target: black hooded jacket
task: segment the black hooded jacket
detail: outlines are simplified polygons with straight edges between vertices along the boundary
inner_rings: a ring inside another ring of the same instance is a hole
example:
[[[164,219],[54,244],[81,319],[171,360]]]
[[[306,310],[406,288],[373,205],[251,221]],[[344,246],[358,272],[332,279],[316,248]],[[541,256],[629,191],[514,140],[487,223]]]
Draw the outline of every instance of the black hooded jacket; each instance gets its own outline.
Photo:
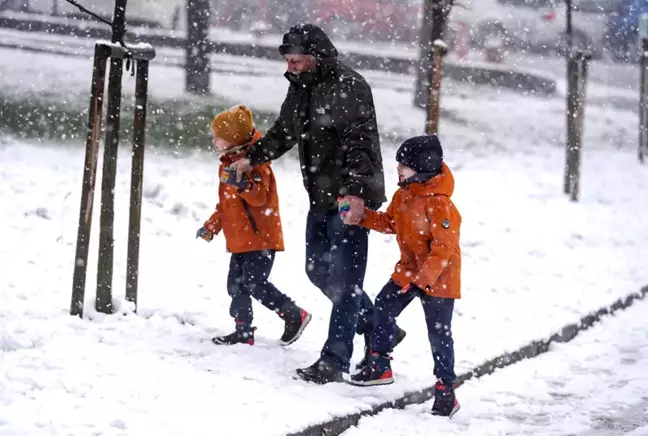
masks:
[[[251,164],[256,165],[279,157],[298,144],[304,185],[309,193],[311,207],[322,212],[337,208],[337,197],[345,195],[353,195],[363,198],[367,204],[377,208],[385,200],[384,177],[375,110],[371,88],[360,74],[337,60],[337,51],[328,37],[319,27],[307,24],[293,27],[284,37],[283,43],[279,48],[280,53],[305,53],[314,55],[318,61],[318,71],[297,76],[286,72],[290,85],[278,118],[262,139],[256,143],[250,154]]]

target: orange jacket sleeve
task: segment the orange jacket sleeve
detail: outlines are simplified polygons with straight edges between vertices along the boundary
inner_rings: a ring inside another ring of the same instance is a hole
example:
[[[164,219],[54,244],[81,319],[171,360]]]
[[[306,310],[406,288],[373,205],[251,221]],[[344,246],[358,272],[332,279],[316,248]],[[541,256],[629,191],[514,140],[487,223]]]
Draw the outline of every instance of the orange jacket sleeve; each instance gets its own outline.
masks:
[[[394,198],[385,212],[381,212],[366,208],[362,219],[359,225],[366,228],[385,234],[396,234],[394,219]]]
[[[221,215],[220,204],[217,204],[215,210],[210,217],[204,224],[204,228],[208,230],[213,232],[214,234],[218,234],[222,229],[222,220]]]
[[[432,215],[430,219],[432,239],[430,242],[430,252],[421,269],[412,281],[415,285],[424,290],[431,288],[437,281],[442,272],[447,266],[452,254],[459,242],[459,228],[461,219],[451,202],[446,197],[434,197],[428,210],[432,210]]]
[[[264,168],[256,169],[250,173],[250,183],[248,188],[240,192],[239,195],[245,202],[254,207],[260,207],[267,203],[270,186],[270,169],[266,167],[262,167]]]

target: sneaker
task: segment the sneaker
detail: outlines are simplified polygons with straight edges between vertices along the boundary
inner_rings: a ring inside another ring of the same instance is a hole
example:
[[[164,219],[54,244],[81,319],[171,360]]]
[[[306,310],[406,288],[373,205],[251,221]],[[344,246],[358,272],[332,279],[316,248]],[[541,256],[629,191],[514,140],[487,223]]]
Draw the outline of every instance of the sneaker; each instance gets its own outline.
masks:
[[[450,418],[461,408],[456,398],[453,384],[447,384],[437,381],[435,388],[435,398],[432,410],[432,414],[438,416],[444,416]]]
[[[285,315],[282,313],[278,314],[285,322],[284,332],[279,341],[281,346],[287,346],[298,340],[306,327],[312,319],[312,315],[304,310],[295,306],[296,310],[296,315],[292,316]]]
[[[219,336],[212,338],[212,342],[217,345],[228,345],[243,344],[254,345],[254,332],[257,328],[252,328],[248,329],[238,329],[234,332],[228,335],[223,336]]]
[[[391,384],[394,382],[389,357],[376,353],[370,353],[369,356],[368,364],[364,366],[360,372],[352,376],[351,377],[349,383],[358,386],[371,386]]]
[[[333,382],[344,382],[342,371],[328,364],[321,360],[319,360],[312,365],[306,368],[296,370],[297,376],[304,381],[320,384],[325,384]]]
[[[370,349],[370,338],[365,338],[365,355],[361,361],[356,365],[356,370],[361,370],[368,364],[370,357],[371,352]],[[394,348],[401,343],[404,339],[406,335],[406,331],[397,326],[393,347]]]

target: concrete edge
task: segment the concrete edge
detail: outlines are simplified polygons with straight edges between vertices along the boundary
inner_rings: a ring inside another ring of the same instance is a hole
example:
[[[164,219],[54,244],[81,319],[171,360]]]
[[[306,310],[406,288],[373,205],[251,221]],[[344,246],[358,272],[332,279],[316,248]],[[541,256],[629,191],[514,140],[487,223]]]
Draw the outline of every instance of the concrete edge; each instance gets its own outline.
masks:
[[[587,330],[607,315],[611,315],[618,311],[623,310],[633,305],[636,301],[644,299],[648,294],[648,285],[639,291],[618,299],[610,305],[603,307],[584,316],[577,322],[566,325],[547,339],[533,341],[515,351],[498,356],[481,364],[471,371],[458,376],[457,387],[461,385],[468,380],[490,374],[497,370],[514,364],[522,360],[536,357],[548,351],[552,343],[565,343],[571,341],[580,333]],[[288,434],[287,436],[335,436],[339,435],[351,427],[358,425],[361,418],[376,415],[386,409],[402,409],[411,404],[420,404],[426,402],[434,396],[434,385],[414,392],[410,392],[397,399],[377,405],[368,410],[344,416],[336,417],[326,422],[310,426],[300,431]]]
[[[473,84],[483,84],[507,88],[518,92],[551,95],[556,93],[556,80],[531,71],[507,69],[498,64],[491,68],[484,64],[465,64],[445,62],[443,69],[444,75],[453,80],[467,82]],[[10,17],[0,17],[0,27],[22,31],[36,31],[46,33],[102,39],[110,39],[110,29],[98,27],[46,22],[35,19],[21,19]],[[412,74],[417,69],[417,60],[395,57],[365,54],[354,52],[346,52],[339,57],[353,68],[392,72],[400,74]],[[236,43],[211,40],[211,52],[242,56],[248,56],[271,60],[280,60],[276,47],[250,43]],[[186,39],[173,36],[144,34],[132,31],[127,34],[127,39],[149,43],[155,46],[181,48],[186,47]]]

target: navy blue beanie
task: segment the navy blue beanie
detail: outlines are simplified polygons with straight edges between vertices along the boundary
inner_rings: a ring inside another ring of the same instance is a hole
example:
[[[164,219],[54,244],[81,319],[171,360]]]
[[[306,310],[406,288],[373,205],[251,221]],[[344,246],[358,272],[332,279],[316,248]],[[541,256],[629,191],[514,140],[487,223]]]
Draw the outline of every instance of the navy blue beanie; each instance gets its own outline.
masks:
[[[423,135],[410,138],[401,144],[397,152],[396,157],[397,162],[407,166],[418,173],[431,174],[438,175],[441,171],[441,165],[443,161],[443,151],[439,140],[436,135]]]

